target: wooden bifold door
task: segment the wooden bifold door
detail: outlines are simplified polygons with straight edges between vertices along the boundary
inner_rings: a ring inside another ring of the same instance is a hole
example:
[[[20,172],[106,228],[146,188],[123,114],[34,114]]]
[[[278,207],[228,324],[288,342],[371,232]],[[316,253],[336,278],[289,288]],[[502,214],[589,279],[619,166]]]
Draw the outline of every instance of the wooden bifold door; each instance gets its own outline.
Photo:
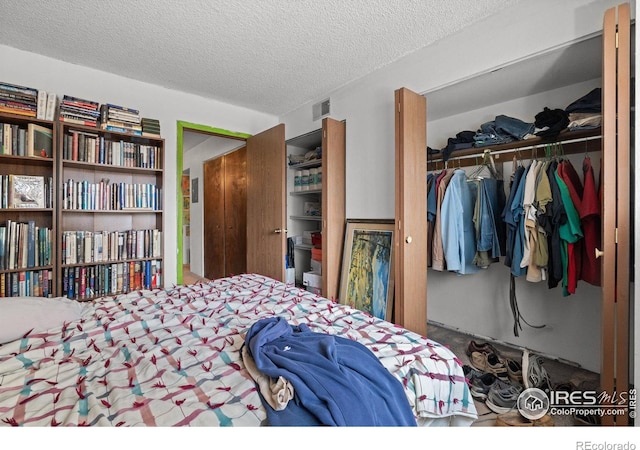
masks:
[[[602,104],[603,119],[602,132],[602,249],[595,250],[601,262],[602,286],[602,306],[601,329],[593,331],[601,334],[600,390],[612,400],[614,408],[620,408],[620,397],[629,394],[630,324],[630,275],[631,265],[630,196],[632,163],[630,153],[631,120],[630,113],[631,54],[630,43],[630,5],[626,3],[606,11],[604,16],[603,37]],[[422,208],[426,203],[426,98],[403,87],[395,92],[396,140],[396,277],[395,322],[426,336],[427,311],[426,244],[426,213]],[[602,425],[629,425],[629,410],[623,404],[617,414],[603,415]]]

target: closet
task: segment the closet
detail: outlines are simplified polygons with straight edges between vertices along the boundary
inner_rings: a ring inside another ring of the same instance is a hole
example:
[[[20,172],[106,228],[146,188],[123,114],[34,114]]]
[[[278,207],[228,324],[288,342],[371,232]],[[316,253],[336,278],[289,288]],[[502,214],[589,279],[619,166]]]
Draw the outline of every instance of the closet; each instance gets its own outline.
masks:
[[[629,3],[605,11],[603,31],[597,52],[603,56],[597,75],[601,79],[603,124],[598,133],[588,132],[562,136],[564,152],[586,155],[602,161],[602,249],[597,249],[601,267],[602,287],[590,287],[593,293],[601,292],[596,311],[587,302],[581,310],[579,302],[570,307],[578,314],[557,318],[558,326],[580,326],[583,317],[599,316],[600,329],[587,331],[599,337],[595,346],[576,341],[575,347],[586,346],[585,352],[600,352],[601,390],[610,394],[629,391],[629,333],[630,201],[629,196],[631,167],[630,150],[630,12]],[[446,117],[447,113],[437,112],[438,92],[433,93],[434,104],[430,103],[431,94],[420,95],[404,88],[396,90],[396,210],[398,255],[396,269],[398,274],[405,267],[426,267],[422,254],[405,251],[418,241],[421,251],[426,254],[427,214],[412,221],[406,215],[406,199],[417,194],[414,205],[426,203],[426,171],[415,173],[407,168],[405,161],[419,160],[425,152],[427,130],[419,120],[423,114],[432,122],[427,113]],[[396,276],[396,321],[407,327],[406,311],[418,311],[420,321],[427,315],[427,274],[422,271],[408,271],[401,277]],[[485,92],[495,92],[496,103],[506,102],[508,98],[502,97],[511,87],[515,78],[505,84],[494,84],[490,81],[481,89],[477,88],[491,77],[480,77],[461,82],[456,97],[448,90],[448,98],[466,98],[469,102],[468,111],[476,112],[475,100]],[[532,152],[541,152],[537,156],[544,156],[544,143],[536,141],[490,148],[498,163],[511,163],[513,156],[523,158],[525,148],[529,159]],[[482,159],[483,149],[457,151],[448,163],[449,167],[476,165]],[[595,41],[586,38],[563,49],[562,56],[570,59],[570,47],[594,53],[588,46]],[[623,415],[602,417],[603,425],[627,425],[630,417]],[[497,321],[504,320],[503,307],[496,302],[490,304],[490,314]],[[422,166],[432,170],[443,169],[442,161],[435,156]],[[473,322],[484,318],[469,316],[469,311],[458,310],[458,314]],[[411,328],[425,335],[427,326],[417,323]],[[465,290],[465,301],[473,301],[475,290]],[[549,76],[560,81],[564,75],[549,70]],[[573,76],[582,76],[575,67],[566,71]],[[419,286],[418,290],[407,295],[412,286]],[[548,296],[548,291],[540,290],[540,297]],[[439,301],[450,302],[452,295],[448,293],[447,298]],[[566,343],[561,340],[555,340],[558,347]],[[578,60],[584,60],[586,56],[577,54]],[[502,278],[502,283],[508,285],[508,278]]]
[[[294,192],[292,196],[294,171],[289,169],[287,154],[289,147],[309,139],[322,147],[322,183],[318,193],[321,203],[321,215],[318,221],[322,238],[322,296],[329,298],[337,298],[345,222],[345,122],[326,117],[322,121],[322,128],[312,133],[285,141],[285,125],[280,124],[247,139],[247,271],[262,274],[285,282],[285,264],[287,252],[287,237],[304,231],[297,225],[307,221],[300,217],[301,197]]]
[[[204,243],[204,276],[209,279],[215,279],[246,272],[246,206],[247,202],[246,191],[247,178],[246,173],[246,146],[239,149],[207,161],[203,165]]]

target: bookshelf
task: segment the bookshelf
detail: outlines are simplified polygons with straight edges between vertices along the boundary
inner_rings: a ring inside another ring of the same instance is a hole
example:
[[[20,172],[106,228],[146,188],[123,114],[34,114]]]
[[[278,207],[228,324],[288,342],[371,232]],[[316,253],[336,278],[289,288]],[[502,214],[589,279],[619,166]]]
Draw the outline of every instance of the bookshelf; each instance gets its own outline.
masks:
[[[47,148],[51,149],[56,137],[55,122],[37,119],[29,116],[1,112],[0,117],[0,127],[2,135],[0,142],[0,297],[33,296],[51,296],[56,292],[57,286],[55,275],[54,256],[56,240],[55,199],[53,193],[56,185],[55,154],[46,152],[30,152],[28,138],[29,130],[37,129],[51,135]],[[20,186],[20,179],[35,181],[24,184]]]
[[[59,122],[57,137],[57,249],[56,254],[59,280],[57,294],[82,301],[105,295],[114,295],[140,289],[162,288],[164,270],[162,249],[163,219],[163,179],[164,139],[141,136],[74,124]]]

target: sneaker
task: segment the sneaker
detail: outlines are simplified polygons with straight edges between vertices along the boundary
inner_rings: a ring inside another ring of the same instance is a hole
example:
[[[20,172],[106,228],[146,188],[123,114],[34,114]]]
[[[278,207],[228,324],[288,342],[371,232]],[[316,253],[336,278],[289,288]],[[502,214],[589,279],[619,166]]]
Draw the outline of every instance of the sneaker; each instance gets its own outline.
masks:
[[[523,384],[523,380],[522,369],[521,365],[518,361],[510,359],[506,359],[505,361],[507,369],[507,372],[509,380],[515,383]]]
[[[466,350],[466,354],[470,357],[473,352],[486,353],[493,353],[497,355],[499,354],[498,350],[489,343],[478,343],[473,340],[471,340]]]
[[[486,373],[485,372],[480,371],[469,365],[463,365],[463,372],[466,379],[470,382],[476,377],[480,377],[484,375]]]
[[[517,407],[517,401],[519,396],[522,391],[522,387],[518,385],[512,384],[501,380],[497,380],[491,387],[488,393],[485,402],[488,408],[496,413],[501,414],[507,413],[513,410]]]
[[[490,353],[472,352],[470,359],[471,365],[478,370],[485,372],[492,373],[497,377],[503,380],[508,380],[508,373],[505,361],[494,353]]]
[[[537,388],[547,393],[549,393],[551,389],[551,383],[550,378],[546,370],[543,366],[542,360],[540,356],[532,354],[531,355],[527,349],[523,352],[522,365],[523,381],[525,388]]]
[[[494,374],[490,373],[485,373],[481,376],[477,376],[470,380],[470,392],[473,398],[477,399],[481,401],[485,401],[489,392],[491,388],[496,382],[497,378]]]

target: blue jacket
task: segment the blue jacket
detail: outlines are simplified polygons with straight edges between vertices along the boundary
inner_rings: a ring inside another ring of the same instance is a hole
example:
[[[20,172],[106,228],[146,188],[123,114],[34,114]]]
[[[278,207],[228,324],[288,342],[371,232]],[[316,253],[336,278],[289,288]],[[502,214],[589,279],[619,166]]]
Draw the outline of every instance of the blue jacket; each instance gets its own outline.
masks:
[[[280,375],[290,381],[295,391],[295,397],[283,411],[274,411],[265,401],[269,424],[276,426],[303,426],[320,425],[343,426],[416,426],[416,421],[402,385],[380,362],[376,356],[362,344],[342,337],[312,332],[306,325],[290,326],[282,316],[258,320],[252,325],[244,340],[258,368],[264,374],[277,379]]]

